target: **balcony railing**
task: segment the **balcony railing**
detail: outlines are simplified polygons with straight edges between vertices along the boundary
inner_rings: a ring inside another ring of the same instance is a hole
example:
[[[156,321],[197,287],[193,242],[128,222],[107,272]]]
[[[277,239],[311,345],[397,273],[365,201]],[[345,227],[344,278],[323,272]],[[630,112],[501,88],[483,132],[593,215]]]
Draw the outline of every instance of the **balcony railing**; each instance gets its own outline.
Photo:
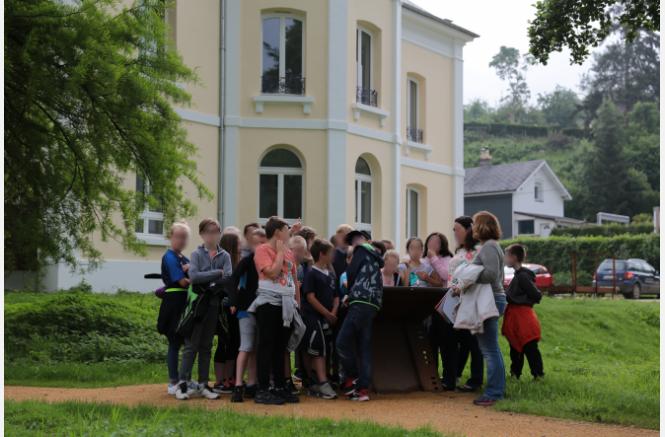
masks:
[[[261,77],[262,89],[262,93],[276,94],[305,95],[305,78],[299,75],[287,75],[284,77],[279,77],[272,75],[265,75]]]
[[[368,88],[357,87],[356,92],[356,101],[363,104],[370,106],[377,107],[378,105],[378,94],[376,90]]]
[[[421,129],[411,127],[407,127],[406,132],[407,140],[413,142],[422,144],[423,142],[423,130]]]

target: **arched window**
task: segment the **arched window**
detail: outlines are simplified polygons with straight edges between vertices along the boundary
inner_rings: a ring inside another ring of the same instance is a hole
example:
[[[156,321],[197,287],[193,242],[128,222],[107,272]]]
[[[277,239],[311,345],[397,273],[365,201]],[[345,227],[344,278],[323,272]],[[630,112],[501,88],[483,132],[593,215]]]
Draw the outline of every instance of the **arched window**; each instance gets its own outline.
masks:
[[[259,219],[265,219],[276,215],[288,220],[295,220],[302,217],[303,194],[303,171],[300,159],[292,152],[286,149],[279,148],[271,151],[265,155],[261,161],[259,171],[260,184],[259,203]]]
[[[371,170],[366,160],[362,158],[358,158],[355,167],[355,198],[356,202],[355,217],[356,227],[362,229],[371,230],[372,183],[372,177]]]

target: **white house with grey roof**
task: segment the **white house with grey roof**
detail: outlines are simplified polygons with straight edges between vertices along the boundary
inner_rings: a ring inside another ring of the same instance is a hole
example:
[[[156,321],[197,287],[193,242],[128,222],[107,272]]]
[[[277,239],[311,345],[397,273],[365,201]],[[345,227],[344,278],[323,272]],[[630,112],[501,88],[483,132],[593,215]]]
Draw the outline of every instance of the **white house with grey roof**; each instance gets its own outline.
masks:
[[[466,215],[472,215],[478,211],[487,210],[496,215],[500,222],[504,239],[519,235],[529,235],[548,236],[555,226],[574,226],[584,223],[580,220],[564,217],[564,202],[573,198],[544,159],[496,165],[492,165],[489,152],[483,150],[479,166],[465,169],[464,196],[464,209]]]

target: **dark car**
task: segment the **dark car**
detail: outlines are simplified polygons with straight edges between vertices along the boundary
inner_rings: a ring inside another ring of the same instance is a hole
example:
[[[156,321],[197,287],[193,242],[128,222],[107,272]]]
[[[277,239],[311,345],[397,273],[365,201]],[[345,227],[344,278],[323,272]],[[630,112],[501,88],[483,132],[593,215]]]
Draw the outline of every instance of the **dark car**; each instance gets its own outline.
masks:
[[[594,275],[593,286],[597,284],[601,287],[611,287],[615,284],[619,289],[625,298],[633,298],[637,299],[643,294],[655,294],[659,299],[660,293],[660,287],[659,272],[652,266],[644,260],[638,259],[615,260],[615,269],[616,279],[614,283],[612,274],[613,268],[613,263],[612,259],[605,259],[599,266]]]

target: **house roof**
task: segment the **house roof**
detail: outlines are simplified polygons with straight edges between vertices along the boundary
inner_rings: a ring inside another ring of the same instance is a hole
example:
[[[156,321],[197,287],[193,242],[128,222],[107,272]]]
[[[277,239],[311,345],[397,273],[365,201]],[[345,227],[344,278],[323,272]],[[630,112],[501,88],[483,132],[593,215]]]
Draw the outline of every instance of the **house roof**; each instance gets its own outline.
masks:
[[[495,165],[484,165],[477,167],[465,169],[465,174],[464,191],[465,195],[473,195],[514,192],[519,188],[535,173],[541,169],[548,174],[561,193],[562,197],[566,200],[572,199],[572,197],[545,160],[532,160],[530,161],[517,162]]]
[[[428,18],[464,34],[473,38],[479,37],[479,35],[469,30],[455,24],[449,19],[441,18],[433,14],[417,5],[409,0],[402,0],[402,7],[422,16]]]
[[[535,218],[539,218],[543,219],[552,220],[556,222],[572,224],[583,224],[587,222],[584,220],[566,217],[549,215],[537,213],[530,213],[526,212],[514,211],[514,214],[517,214]]]

